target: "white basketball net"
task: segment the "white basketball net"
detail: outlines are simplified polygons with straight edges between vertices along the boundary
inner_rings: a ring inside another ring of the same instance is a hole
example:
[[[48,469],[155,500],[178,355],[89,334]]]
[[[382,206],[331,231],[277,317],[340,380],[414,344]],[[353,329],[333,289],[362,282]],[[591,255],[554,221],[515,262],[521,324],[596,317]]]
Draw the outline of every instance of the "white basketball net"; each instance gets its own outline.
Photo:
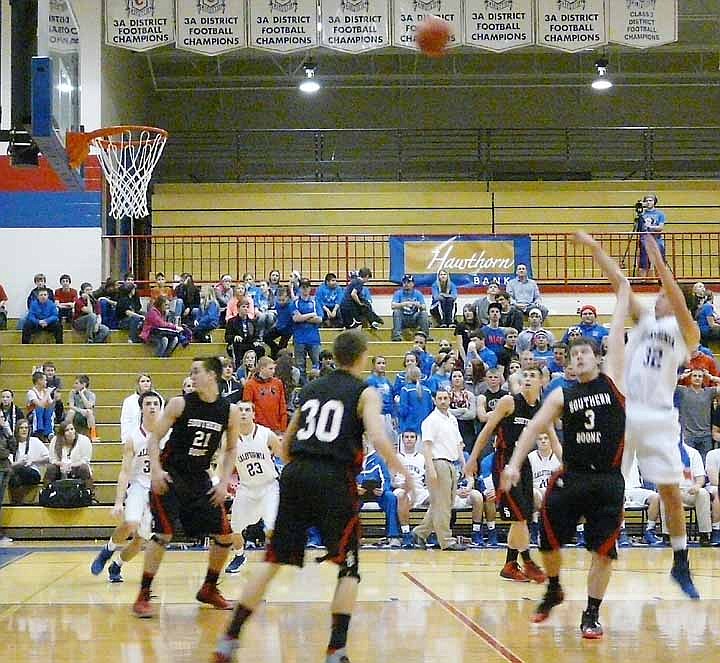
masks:
[[[146,217],[149,213],[147,205],[147,191],[153,170],[160,158],[168,135],[145,129],[135,131],[128,129],[111,136],[96,137],[90,142],[97,150],[101,166],[110,190],[110,215],[116,219],[127,217],[137,219]]]

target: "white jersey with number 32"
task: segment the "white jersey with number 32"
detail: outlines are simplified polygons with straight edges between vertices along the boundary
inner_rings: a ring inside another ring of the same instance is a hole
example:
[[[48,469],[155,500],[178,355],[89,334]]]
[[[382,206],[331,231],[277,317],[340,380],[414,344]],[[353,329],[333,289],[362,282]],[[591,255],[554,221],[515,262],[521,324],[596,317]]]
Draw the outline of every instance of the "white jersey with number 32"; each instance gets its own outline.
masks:
[[[269,447],[269,437],[272,432],[269,428],[256,424],[252,433],[248,435],[240,435],[238,440],[236,466],[239,478],[238,489],[247,488],[251,489],[263,486],[277,479],[277,470],[272,457],[272,453]]]
[[[137,483],[149,489],[151,485],[151,480],[150,463],[147,446],[147,439],[148,433],[141,425],[130,434],[133,446],[133,459],[130,479],[129,483]]]
[[[656,319],[652,312],[644,316],[628,334],[628,342],[626,347],[625,378],[626,395],[629,402],[640,403],[652,408],[668,409],[673,407],[673,397],[676,385],[678,368],[689,360],[689,352],[676,318],[672,316]]]

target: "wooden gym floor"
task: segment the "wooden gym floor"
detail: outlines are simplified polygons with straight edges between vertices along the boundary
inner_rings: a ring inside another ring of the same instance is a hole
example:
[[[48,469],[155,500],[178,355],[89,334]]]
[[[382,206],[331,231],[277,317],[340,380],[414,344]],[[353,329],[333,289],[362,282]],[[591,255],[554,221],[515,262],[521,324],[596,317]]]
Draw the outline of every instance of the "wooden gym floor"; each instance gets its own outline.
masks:
[[[349,653],[353,663],[411,663],[510,662],[681,661],[705,659],[717,653],[716,625],[720,623],[720,556],[717,549],[691,549],[691,562],[702,601],[687,601],[669,579],[670,550],[622,549],[600,616],[606,633],[601,641],[583,641],[577,628],[585,602],[585,577],[590,559],[586,552],[568,548],[564,554],[566,568],[561,577],[567,599],[544,625],[530,625],[529,618],[544,589],[538,585],[506,583],[497,576],[505,554],[504,549],[461,552],[363,550],[361,554],[362,585],[349,639]],[[205,574],[205,551],[168,551],[153,589],[160,607],[158,619],[138,621],[129,610],[136,594],[141,571],[140,557],[126,565],[124,584],[109,585],[106,573],[95,579],[88,569],[98,547],[23,547],[17,544],[0,555],[0,637],[2,661],[21,662],[154,663],[207,661],[215,641],[230,614],[199,607],[193,597]],[[279,575],[263,606],[247,627],[237,659],[243,663],[322,663],[328,635],[328,608],[336,575],[332,565],[311,563],[319,553],[312,551],[302,572],[287,568]],[[251,552],[245,569],[234,577],[223,573],[221,589],[230,598],[237,598],[248,572],[260,558],[261,552]]]

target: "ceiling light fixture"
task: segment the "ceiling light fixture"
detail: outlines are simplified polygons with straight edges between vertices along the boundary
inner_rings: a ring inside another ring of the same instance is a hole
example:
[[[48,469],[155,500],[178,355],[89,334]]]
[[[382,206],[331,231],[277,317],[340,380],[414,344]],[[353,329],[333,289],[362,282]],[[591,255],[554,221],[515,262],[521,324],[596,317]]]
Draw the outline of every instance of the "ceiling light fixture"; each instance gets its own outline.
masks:
[[[316,70],[316,66],[313,62],[308,62],[303,65],[305,75],[305,79],[298,85],[301,92],[308,94],[313,94],[319,91],[321,86],[315,77]]]
[[[597,76],[591,85],[594,90],[603,91],[613,87],[613,83],[607,76],[608,60],[604,58],[596,60],[595,65],[597,72]]]

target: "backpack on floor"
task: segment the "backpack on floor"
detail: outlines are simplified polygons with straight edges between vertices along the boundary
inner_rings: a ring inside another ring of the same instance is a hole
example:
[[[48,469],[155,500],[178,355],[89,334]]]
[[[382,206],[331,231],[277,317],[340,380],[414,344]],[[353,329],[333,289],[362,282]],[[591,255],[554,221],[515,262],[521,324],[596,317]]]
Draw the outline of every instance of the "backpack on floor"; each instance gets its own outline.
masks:
[[[39,505],[50,508],[78,508],[92,505],[92,495],[90,490],[85,485],[85,481],[78,479],[60,479],[50,484],[42,489],[39,495]]]

